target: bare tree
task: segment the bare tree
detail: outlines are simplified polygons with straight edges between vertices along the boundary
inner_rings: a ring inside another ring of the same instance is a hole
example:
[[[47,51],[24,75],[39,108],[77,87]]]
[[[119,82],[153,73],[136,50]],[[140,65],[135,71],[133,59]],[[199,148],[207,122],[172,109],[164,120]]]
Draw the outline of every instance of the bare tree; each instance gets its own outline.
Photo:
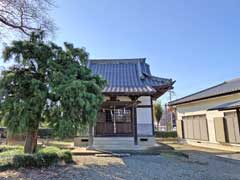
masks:
[[[49,15],[49,12],[54,5],[53,0],[0,0],[0,34],[1,36],[5,35],[9,35],[9,33],[18,33],[23,34],[29,36],[31,32],[35,32],[44,31],[46,35],[47,34],[52,34],[55,29],[55,26],[53,21]]]

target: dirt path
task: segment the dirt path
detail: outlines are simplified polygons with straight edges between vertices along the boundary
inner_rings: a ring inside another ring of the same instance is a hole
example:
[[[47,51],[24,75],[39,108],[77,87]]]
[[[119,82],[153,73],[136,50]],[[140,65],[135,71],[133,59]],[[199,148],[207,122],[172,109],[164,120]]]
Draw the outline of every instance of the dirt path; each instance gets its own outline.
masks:
[[[89,179],[113,179],[117,180],[126,179],[136,180],[155,179],[160,179],[193,180],[211,179],[222,180],[234,180],[240,179],[240,162],[228,161],[216,157],[211,154],[199,152],[192,152],[190,155],[190,159],[179,157],[165,155],[157,156],[132,156],[123,158],[109,157],[100,157],[90,156],[74,157],[76,164],[72,165],[51,167],[40,169],[19,169],[18,171],[12,170],[0,172],[0,179],[6,179],[10,180],[21,179],[26,179],[41,180],[46,179],[51,180],[56,179],[60,180],[62,179],[66,180]]]

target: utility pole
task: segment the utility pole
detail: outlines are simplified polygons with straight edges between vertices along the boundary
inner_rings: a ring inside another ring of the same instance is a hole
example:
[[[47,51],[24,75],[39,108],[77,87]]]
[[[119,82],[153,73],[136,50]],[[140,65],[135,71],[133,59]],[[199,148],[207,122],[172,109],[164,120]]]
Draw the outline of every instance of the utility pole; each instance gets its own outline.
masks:
[[[171,110],[169,108],[170,112],[170,116],[171,126],[171,132],[173,129],[173,115]],[[173,101],[172,100],[172,96],[174,93],[174,91],[170,89],[168,92],[169,92],[169,102]]]

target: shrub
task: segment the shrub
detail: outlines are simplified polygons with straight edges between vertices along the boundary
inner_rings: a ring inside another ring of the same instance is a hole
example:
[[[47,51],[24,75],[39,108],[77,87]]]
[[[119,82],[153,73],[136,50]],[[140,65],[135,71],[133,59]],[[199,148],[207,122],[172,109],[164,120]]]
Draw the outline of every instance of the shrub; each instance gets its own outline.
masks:
[[[36,166],[36,162],[33,155],[27,154],[22,154],[20,155],[15,155],[13,158],[13,162],[12,162],[14,167],[16,168],[23,167],[32,167]]]
[[[10,168],[12,165],[12,161],[14,156],[16,155],[23,154],[23,150],[19,149],[13,149],[7,150],[7,148],[1,150],[5,150],[0,153],[0,170],[4,170]]]
[[[73,162],[72,157],[72,156],[71,152],[67,151],[61,151],[59,154],[59,158],[65,162],[65,163],[69,163]]]
[[[65,150],[61,150],[58,148],[53,146],[40,149],[37,153],[33,154],[24,154],[23,152],[23,148],[21,147],[15,147],[15,150],[13,145],[12,147],[8,147],[7,146],[3,148],[1,148],[6,150],[0,153],[0,169],[5,169],[11,167],[17,168],[22,167],[46,167],[56,163],[60,161],[65,161],[63,162],[68,163],[72,162],[72,156],[71,152]]]
[[[57,154],[58,153],[38,153],[34,155],[34,159],[36,163],[36,167],[46,167],[51,165],[57,163],[60,159]]]
[[[72,162],[72,155],[70,151],[62,150],[61,151],[58,147],[52,146],[50,146],[39,150],[38,153],[44,153],[51,154],[56,153],[58,155],[59,159],[64,161],[64,162],[68,163]]]
[[[59,151],[61,152],[53,153],[41,153],[31,154],[15,155],[13,158],[13,166],[17,168],[22,167],[46,167],[55,164],[60,160],[62,160],[66,163],[68,163],[72,162],[72,156],[70,152],[68,151]]]
[[[60,159],[56,153],[37,153],[35,154],[31,154],[15,155],[13,158],[13,165],[15,168],[24,167],[46,167],[51,165],[57,163],[59,159]]]
[[[155,132],[155,137],[166,138],[176,138],[177,136],[177,132],[175,131],[163,132],[165,131],[157,131],[159,132]]]

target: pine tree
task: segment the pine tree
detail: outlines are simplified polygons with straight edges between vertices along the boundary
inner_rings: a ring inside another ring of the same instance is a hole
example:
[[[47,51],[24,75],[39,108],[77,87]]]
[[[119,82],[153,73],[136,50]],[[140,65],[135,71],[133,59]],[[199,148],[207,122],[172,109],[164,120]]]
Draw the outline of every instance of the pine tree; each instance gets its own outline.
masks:
[[[63,138],[69,136],[75,135],[79,129],[81,125],[94,125],[99,107],[103,100],[102,89],[105,85],[106,81],[97,76],[92,75],[90,69],[87,68],[87,64],[88,56],[84,49],[74,48],[73,44],[65,43],[65,52],[60,48],[55,61],[53,61],[51,67],[53,67],[49,75],[51,80],[50,84],[52,100],[50,104],[51,107],[49,113],[51,119],[50,126],[54,128],[57,135]]]
[[[4,49],[3,56],[5,61],[14,60],[15,64],[9,70],[2,72],[2,78],[0,82],[0,93],[1,101],[0,108],[2,117],[8,129],[12,132],[22,132],[26,134],[24,153],[34,153],[37,145],[37,133],[40,122],[47,121],[53,127],[57,135],[61,137],[66,137],[75,134],[83,124],[87,124],[94,125],[99,107],[103,100],[103,96],[101,92],[106,82],[98,76],[94,76],[87,67],[88,55],[83,48],[74,48],[73,44],[65,43],[65,50],[51,42],[47,43],[42,40],[42,35],[33,35],[29,41],[14,41],[11,46]]]
[[[8,70],[2,72],[2,78],[0,84],[1,102],[0,109],[1,107],[2,118],[5,123],[7,127],[9,132],[13,133],[20,132],[24,133],[26,136],[24,151],[26,153],[30,153],[35,152],[37,143],[37,132],[40,122],[44,121],[43,114],[48,92],[45,82],[45,72],[47,68],[47,59],[53,55],[50,48],[44,44],[42,40],[37,36],[33,35],[29,41],[14,41],[10,47],[6,47],[3,53],[3,57],[5,61],[12,60],[12,58],[15,62],[15,65]]]

